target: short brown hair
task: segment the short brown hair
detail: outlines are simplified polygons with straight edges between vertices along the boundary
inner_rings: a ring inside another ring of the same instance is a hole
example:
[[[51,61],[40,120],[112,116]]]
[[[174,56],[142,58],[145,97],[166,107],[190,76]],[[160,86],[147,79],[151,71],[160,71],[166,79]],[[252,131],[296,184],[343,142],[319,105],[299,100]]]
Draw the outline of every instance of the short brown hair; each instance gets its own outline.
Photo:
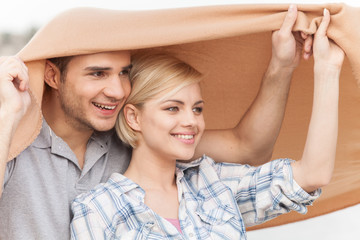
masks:
[[[47,59],[51,62],[59,69],[60,73],[60,79],[63,83],[65,81],[67,72],[67,68],[68,64],[74,56],[68,56],[66,57],[58,57]]]

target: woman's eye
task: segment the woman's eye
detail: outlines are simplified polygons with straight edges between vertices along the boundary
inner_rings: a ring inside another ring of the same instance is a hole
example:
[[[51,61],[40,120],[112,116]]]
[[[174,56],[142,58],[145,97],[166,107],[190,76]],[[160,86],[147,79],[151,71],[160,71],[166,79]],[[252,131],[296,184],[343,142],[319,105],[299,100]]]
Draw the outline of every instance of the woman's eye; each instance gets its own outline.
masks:
[[[167,110],[171,112],[175,112],[179,110],[178,107],[170,107],[165,110]]]
[[[198,113],[198,114],[202,113],[203,109],[202,107],[195,107],[194,109],[193,107],[193,112]]]

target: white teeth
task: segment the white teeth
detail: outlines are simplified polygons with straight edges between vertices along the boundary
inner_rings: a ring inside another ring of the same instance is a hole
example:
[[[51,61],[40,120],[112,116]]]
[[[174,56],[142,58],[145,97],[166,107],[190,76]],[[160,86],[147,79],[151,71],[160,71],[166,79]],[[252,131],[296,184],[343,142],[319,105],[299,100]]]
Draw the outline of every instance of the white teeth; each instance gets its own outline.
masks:
[[[101,109],[111,110],[115,109],[116,106],[110,106],[94,103],[93,103],[96,107],[103,108]]]
[[[191,139],[195,138],[194,137],[194,135],[183,135],[177,134],[173,136],[175,136],[175,137],[188,140]]]

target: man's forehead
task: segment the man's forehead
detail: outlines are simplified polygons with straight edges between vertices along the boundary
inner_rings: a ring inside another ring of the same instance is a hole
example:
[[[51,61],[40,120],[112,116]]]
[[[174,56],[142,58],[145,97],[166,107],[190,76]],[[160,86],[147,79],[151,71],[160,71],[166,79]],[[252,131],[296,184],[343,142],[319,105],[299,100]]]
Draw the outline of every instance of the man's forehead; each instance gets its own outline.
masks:
[[[130,55],[130,51],[110,51],[106,52],[101,52],[89,54],[80,55],[74,56],[72,60],[72,64],[81,65],[112,65],[128,66],[129,65],[131,60]]]
[[[110,51],[100,52],[88,54],[78,55],[77,55],[73,57],[80,58],[87,58],[104,57],[112,56],[123,57],[125,59],[130,59],[130,51],[124,50],[120,50],[122,51]]]

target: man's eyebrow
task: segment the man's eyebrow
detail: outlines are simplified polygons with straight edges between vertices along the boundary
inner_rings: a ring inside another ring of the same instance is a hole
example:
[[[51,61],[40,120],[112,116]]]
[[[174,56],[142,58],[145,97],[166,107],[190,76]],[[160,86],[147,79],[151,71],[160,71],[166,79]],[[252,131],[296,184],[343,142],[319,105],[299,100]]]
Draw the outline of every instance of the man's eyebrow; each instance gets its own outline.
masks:
[[[93,66],[89,66],[87,67],[83,70],[88,71],[108,71],[114,69],[110,67]],[[127,65],[129,66],[122,67],[122,70],[131,70],[132,66],[132,64]]]
[[[134,65],[130,64],[129,65],[122,68],[124,70],[131,70],[133,66]]]
[[[83,70],[90,71],[108,71],[112,69],[111,67],[106,67],[94,66],[90,66],[88,67],[87,67]]]

